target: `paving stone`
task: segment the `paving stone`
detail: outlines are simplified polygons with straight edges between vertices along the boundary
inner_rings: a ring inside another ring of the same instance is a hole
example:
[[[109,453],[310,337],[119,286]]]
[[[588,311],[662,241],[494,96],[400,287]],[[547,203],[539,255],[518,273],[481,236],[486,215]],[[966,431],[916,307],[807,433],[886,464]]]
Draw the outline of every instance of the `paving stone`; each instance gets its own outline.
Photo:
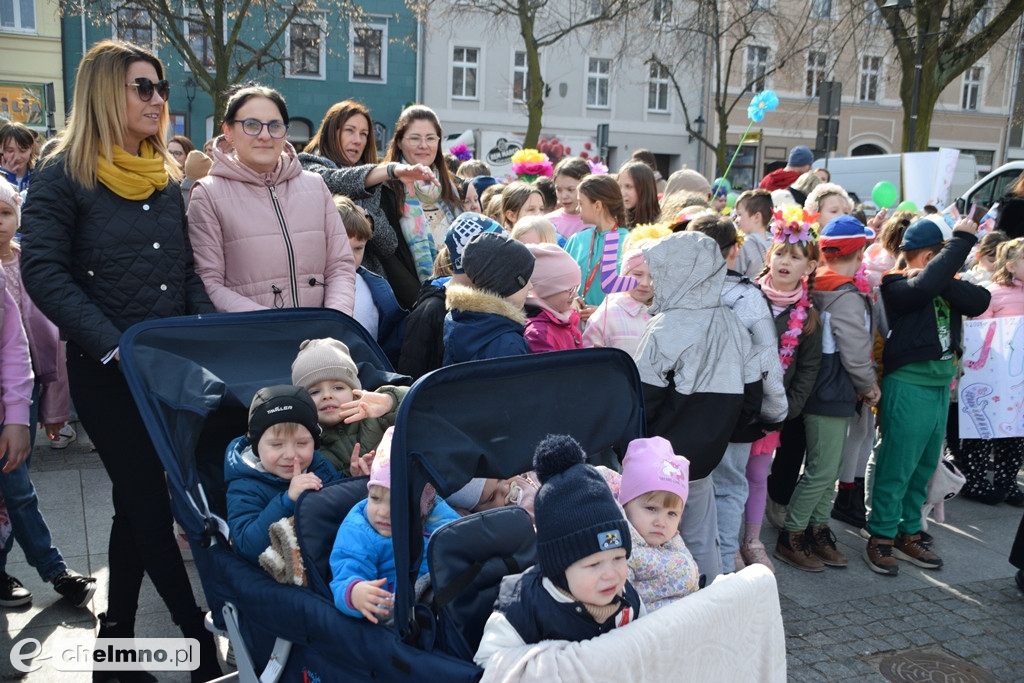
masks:
[[[840,680],[854,675],[853,671],[842,663],[834,661],[828,661],[814,665],[814,669],[824,675],[830,680]]]

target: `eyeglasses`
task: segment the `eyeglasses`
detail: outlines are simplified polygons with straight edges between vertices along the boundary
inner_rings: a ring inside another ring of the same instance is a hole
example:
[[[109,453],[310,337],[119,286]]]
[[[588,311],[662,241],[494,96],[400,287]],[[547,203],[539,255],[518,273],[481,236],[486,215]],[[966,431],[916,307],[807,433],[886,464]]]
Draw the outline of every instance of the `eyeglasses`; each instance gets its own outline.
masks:
[[[271,138],[278,139],[284,138],[287,133],[289,126],[280,121],[276,121],[265,123],[253,118],[242,120],[232,120],[227,123],[231,124],[240,123],[243,131],[248,135],[255,137],[261,134],[264,127],[266,127]]]
[[[136,87],[140,101],[148,102],[152,99],[154,92],[158,93],[163,100],[167,101],[170,90],[170,84],[168,80],[161,80],[154,83],[151,79],[144,77],[138,77],[124,87]]]
[[[425,143],[428,146],[433,146],[437,144],[440,138],[435,135],[428,135],[424,137],[417,135],[411,135],[404,138],[403,140],[416,147],[419,147]]]

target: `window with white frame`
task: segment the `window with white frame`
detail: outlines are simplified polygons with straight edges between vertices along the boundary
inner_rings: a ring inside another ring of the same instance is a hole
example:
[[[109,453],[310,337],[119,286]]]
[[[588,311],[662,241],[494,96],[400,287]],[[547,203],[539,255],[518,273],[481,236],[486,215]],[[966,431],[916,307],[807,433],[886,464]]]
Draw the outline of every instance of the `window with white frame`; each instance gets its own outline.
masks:
[[[885,26],[885,21],[880,9],[874,0],[863,0],[864,4],[864,14],[865,18],[864,23],[868,26]]]
[[[589,58],[587,76],[587,108],[610,108],[609,96],[610,76],[610,59],[598,58]]]
[[[769,11],[774,9],[775,5],[775,0],[750,0],[750,9],[752,10]]]
[[[203,23],[201,11],[198,7],[185,5],[185,13],[184,32],[191,51],[207,71],[212,71],[216,65],[210,36]],[[186,63],[186,69],[190,68]]]
[[[672,14],[673,4],[672,0],[653,0],[652,5],[652,18],[655,23],[670,23],[672,19]]]
[[[747,47],[745,59],[745,79],[748,91],[753,92],[758,92],[765,89],[769,47],[752,45]]]
[[[589,0],[588,7],[589,17],[595,17],[600,16],[604,10],[605,0]]]
[[[811,17],[821,19],[826,19],[830,17],[832,10],[832,0],[810,0],[810,9]]]
[[[295,18],[289,25],[285,35],[286,73],[287,77],[300,78],[324,79],[326,75],[326,18],[319,13],[317,17],[313,20]]]
[[[971,67],[965,70],[963,77],[962,104],[962,109],[970,111],[977,111],[980,104],[983,75],[983,71],[982,67]]]
[[[970,34],[976,34],[980,32],[988,22],[988,7],[982,7],[980,11],[972,18],[968,29]]]
[[[480,48],[455,46],[453,50],[452,63],[452,98],[457,99],[478,99],[477,90],[477,82]]]
[[[388,21],[387,17],[369,17],[364,21],[350,24],[349,41],[350,45],[349,58],[350,71],[349,80],[385,83],[387,79]]]
[[[117,10],[114,14],[113,38],[121,42],[130,42],[134,44],[151,48],[155,48],[155,26],[148,11],[136,6],[129,5]]]
[[[514,51],[512,73],[512,101],[521,103],[525,102],[529,95],[527,56],[526,51]]]
[[[34,0],[0,0],[0,29],[5,29],[19,31],[36,31],[36,25]]]
[[[825,79],[827,57],[826,53],[821,51],[810,51],[807,55],[807,64],[805,88],[805,94],[809,97],[818,97],[820,94],[820,84]]]
[[[878,102],[879,79],[881,70],[882,60],[881,56],[864,55],[861,60],[859,77],[858,100],[862,102]]]
[[[647,110],[650,112],[661,113],[667,113],[669,109],[669,98],[670,76],[668,69],[662,65],[658,64],[651,64],[649,75]]]

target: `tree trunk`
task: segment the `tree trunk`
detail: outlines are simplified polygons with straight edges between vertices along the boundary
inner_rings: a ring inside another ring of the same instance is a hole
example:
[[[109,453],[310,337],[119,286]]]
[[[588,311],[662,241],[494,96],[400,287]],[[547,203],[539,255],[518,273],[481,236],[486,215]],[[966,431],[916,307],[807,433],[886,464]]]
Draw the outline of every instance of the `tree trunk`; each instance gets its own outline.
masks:
[[[542,128],[545,87],[541,73],[539,51],[534,34],[533,17],[529,14],[525,3],[521,3],[519,15],[520,29],[524,41],[527,64],[527,98],[528,124],[524,142],[524,148],[536,148]]]

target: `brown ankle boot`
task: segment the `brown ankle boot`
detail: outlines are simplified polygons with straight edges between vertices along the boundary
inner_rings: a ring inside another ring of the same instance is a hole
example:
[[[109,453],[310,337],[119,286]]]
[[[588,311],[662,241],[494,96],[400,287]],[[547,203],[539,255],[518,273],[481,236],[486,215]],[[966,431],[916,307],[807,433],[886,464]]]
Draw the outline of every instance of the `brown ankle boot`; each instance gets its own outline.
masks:
[[[877,573],[890,576],[896,576],[899,572],[899,567],[896,559],[893,555],[894,539],[871,535],[866,545],[863,556],[870,569]]]
[[[894,544],[893,554],[895,558],[911,562],[917,566],[928,569],[940,569],[943,565],[942,559],[922,543],[920,533],[915,534],[898,534]]]
[[[826,523],[808,528],[808,536],[811,551],[822,560],[825,565],[833,567],[847,567],[848,559],[837,549],[835,535]]]
[[[780,560],[803,571],[818,572],[824,571],[824,563],[812,553],[807,543],[805,531],[794,532],[782,529],[779,534],[778,540],[773,556]]]

